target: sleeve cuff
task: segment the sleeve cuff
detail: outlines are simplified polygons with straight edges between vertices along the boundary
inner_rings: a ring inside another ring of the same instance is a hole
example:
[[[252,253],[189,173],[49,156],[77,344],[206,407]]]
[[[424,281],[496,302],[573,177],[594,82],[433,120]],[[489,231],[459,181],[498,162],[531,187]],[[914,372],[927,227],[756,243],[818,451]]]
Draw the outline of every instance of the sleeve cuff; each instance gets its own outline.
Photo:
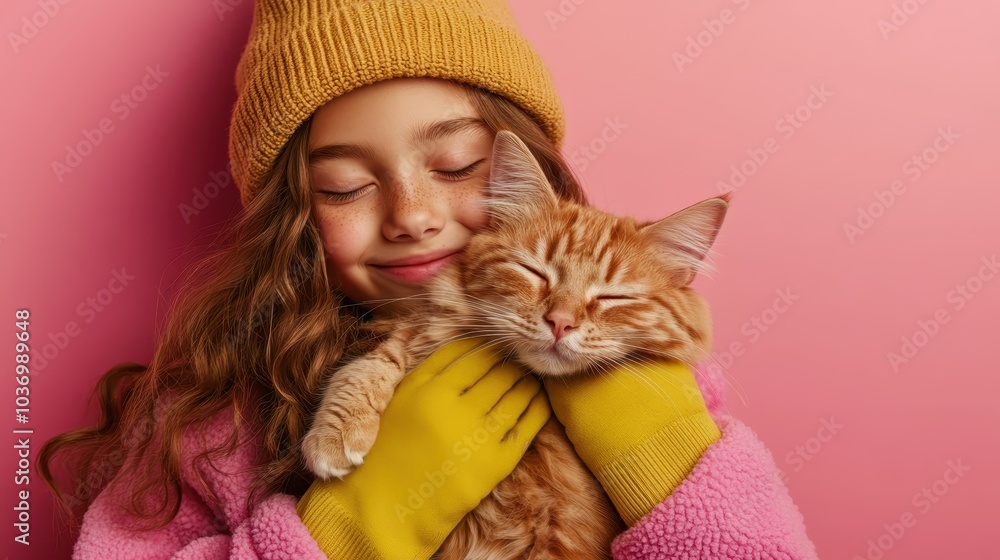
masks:
[[[722,434],[712,417],[705,411],[678,419],[654,434],[649,440],[614,459],[599,470],[595,475],[627,525],[631,526],[669,496],[686,478],[707,448],[719,439]]]
[[[354,558],[379,559],[383,556],[377,551],[349,514],[334,497],[327,493],[317,490],[321,486],[313,484],[298,502],[297,512],[322,551],[331,559]]]

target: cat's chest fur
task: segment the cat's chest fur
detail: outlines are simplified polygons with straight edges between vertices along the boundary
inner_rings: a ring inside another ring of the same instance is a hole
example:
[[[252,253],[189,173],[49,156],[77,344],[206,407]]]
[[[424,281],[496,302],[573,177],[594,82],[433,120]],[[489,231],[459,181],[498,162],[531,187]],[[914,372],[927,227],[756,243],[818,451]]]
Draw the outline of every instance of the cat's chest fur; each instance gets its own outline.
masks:
[[[610,542],[626,527],[598,482],[575,453],[562,425],[553,416],[536,436],[512,474],[500,483],[452,532],[433,558],[437,560],[551,558],[606,560],[610,558]],[[427,299],[409,313],[387,320],[384,327],[394,329],[394,337],[406,339],[407,363],[418,364],[444,342],[480,335],[488,318],[474,300],[466,299],[462,291],[460,267],[456,266],[442,272],[429,287]],[[517,345],[508,340],[505,344],[496,343],[496,351],[506,353],[513,361],[517,356],[511,349]]]

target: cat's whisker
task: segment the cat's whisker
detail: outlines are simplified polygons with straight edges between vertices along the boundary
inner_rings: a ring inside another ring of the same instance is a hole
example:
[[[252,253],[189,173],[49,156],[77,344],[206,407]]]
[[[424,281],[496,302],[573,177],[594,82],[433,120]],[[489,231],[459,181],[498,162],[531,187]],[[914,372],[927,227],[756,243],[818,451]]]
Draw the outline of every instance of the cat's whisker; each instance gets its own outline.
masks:
[[[448,296],[437,296],[433,301],[441,305],[450,305],[458,307],[466,307],[480,311],[500,311],[504,309],[498,304],[476,298],[471,300],[463,298]]]
[[[713,362],[716,363],[723,373],[723,376],[728,384],[732,386],[743,404],[747,405],[748,401],[745,397],[745,392],[737,377],[730,372],[709,352],[702,346],[692,341],[691,344],[701,350],[703,355]],[[622,346],[634,348],[640,350],[645,350],[644,348],[624,342],[619,342]],[[725,405],[725,411],[730,412],[727,405]],[[721,395],[713,395],[721,400]],[[693,368],[695,364],[687,364]],[[655,337],[646,337],[650,339]]]
[[[633,218],[617,219],[594,208],[566,205],[546,187],[546,178],[526,146],[514,146],[509,139],[494,146],[494,164],[487,211],[497,222],[470,241],[476,244],[454,268],[446,270],[416,294],[344,304],[358,334],[358,350],[370,353],[365,336],[384,346],[380,354],[342,373],[377,388],[360,397],[382,400],[392,399],[395,384],[407,374],[404,365],[417,364],[439,347],[463,340],[466,355],[491,356],[489,363],[519,362],[516,376],[532,375],[536,366],[548,383],[569,383],[578,375],[598,375],[612,389],[619,387],[637,395],[636,403],[649,403],[631,413],[686,411],[696,397],[685,378],[655,364],[659,360],[695,361],[701,346],[688,344],[687,335],[697,340],[707,325],[707,309],[699,295],[685,288],[696,275],[709,275],[713,268],[708,255],[727,209],[728,196],[716,197],[658,221],[641,222]],[[609,511],[611,516],[589,515],[565,525],[554,513],[537,513],[541,523],[500,528],[537,538],[536,526],[570,526],[570,531],[548,531],[555,535],[575,535],[571,541],[590,540],[585,549],[596,554],[565,553],[558,557],[605,557],[614,534],[603,520],[614,516],[612,506],[593,477],[578,461],[567,461],[573,453],[571,442],[549,445],[554,439],[536,447],[538,462],[548,470],[525,468],[515,490],[496,488],[498,504],[521,504],[506,498],[525,498],[524,506],[531,510],[538,494],[524,491],[524,482],[566,490],[566,511]],[[498,528],[467,521],[457,529],[463,540]],[[746,403],[737,379],[723,369],[723,374]],[[548,549],[538,547],[535,556],[549,558]],[[562,504],[541,504],[556,514]],[[453,557],[482,557],[478,550]],[[528,557],[511,547],[509,557]],[[518,516],[532,522],[533,510]],[[564,339],[560,333],[576,329],[577,333]],[[555,343],[555,339],[575,349],[570,351]]]
[[[638,361],[627,358],[623,360],[617,360],[614,362],[616,368],[624,369],[626,371],[634,374],[638,379],[651,388],[653,392],[663,397],[663,400],[670,403],[678,411],[679,407],[673,399],[669,398],[669,394],[661,387],[655,384],[637,369],[634,364],[641,365],[642,363]],[[667,377],[664,377],[665,380],[677,389],[681,389],[682,386],[671,380]]]
[[[463,340],[469,340],[477,338],[487,338],[491,345],[495,341],[512,338],[513,335],[506,333],[496,333],[477,331],[471,331],[456,335],[442,340],[442,344],[454,341]]]
[[[646,362],[639,360],[636,356],[630,354],[614,359],[607,360],[608,362],[617,365],[626,365],[635,364],[640,365]],[[623,342],[622,346],[633,346],[624,343]],[[681,359],[676,361],[682,361]],[[637,348],[642,348],[638,347],[634,347]]]
[[[442,327],[483,330],[498,331],[507,331],[502,325],[484,325],[478,322],[466,321],[459,319],[457,321],[447,322],[442,320],[430,318],[432,319],[410,319],[406,321],[406,325],[412,327]]]
[[[651,387],[653,391],[661,396],[665,402],[671,402],[666,393],[661,388],[657,387],[649,380],[640,375],[632,368],[625,364],[619,363],[613,363],[613,366],[600,372],[601,375],[612,376],[623,388],[627,389],[628,387],[623,381],[612,373],[611,369],[621,367],[636,374],[640,381]]]
[[[447,310],[449,306],[453,307],[466,308],[475,312],[484,317],[488,317],[502,315],[510,317],[509,310],[497,304],[486,302],[473,302],[456,300],[440,299],[434,301]]]
[[[408,298],[423,298],[435,301],[444,301],[454,303],[469,303],[470,301],[493,306],[497,306],[498,304],[478,297],[471,294],[456,292],[439,291],[432,292],[424,292],[405,297]]]
[[[505,365],[514,353],[506,342],[517,339],[513,336],[509,336],[507,337],[494,339],[493,341],[489,342],[484,345],[485,348],[490,348],[495,346],[499,346],[499,349],[505,353],[501,361]],[[524,376],[532,374],[528,371],[527,371]],[[491,357],[496,355],[494,352]]]
[[[369,306],[373,308],[363,315],[369,315],[374,310],[389,304],[410,301],[417,301],[424,300],[434,302],[457,304],[463,304],[474,308],[478,307],[468,300],[478,301],[480,309],[500,309],[499,305],[465,294],[451,294],[439,292],[437,293],[420,292],[406,296],[402,296],[393,298],[384,298],[370,299],[363,303],[342,304],[342,307],[346,308],[363,306]],[[492,307],[484,307],[483,304],[488,304]]]
[[[498,336],[494,335],[482,346],[486,348],[491,348],[495,346],[499,346],[507,352],[509,356],[505,356],[504,360],[509,358],[510,351],[507,347],[507,343],[512,340],[516,340],[515,335],[508,334],[504,336]],[[463,340],[468,340],[481,337],[481,334],[477,333],[461,333],[445,339],[441,341],[441,346],[449,342]]]
[[[707,355],[715,364],[717,364],[722,373],[722,376],[726,383],[731,386],[744,406],[749,406],[749,400],[746,396],[746,392],[736,376],[727,370],[714,356],[709,353],[702,347],[696,344],[702,351],[703,355]],[[716,395],[717,397],[721,397],[721,395]],[[728,412],[728,404],[726,410]]]

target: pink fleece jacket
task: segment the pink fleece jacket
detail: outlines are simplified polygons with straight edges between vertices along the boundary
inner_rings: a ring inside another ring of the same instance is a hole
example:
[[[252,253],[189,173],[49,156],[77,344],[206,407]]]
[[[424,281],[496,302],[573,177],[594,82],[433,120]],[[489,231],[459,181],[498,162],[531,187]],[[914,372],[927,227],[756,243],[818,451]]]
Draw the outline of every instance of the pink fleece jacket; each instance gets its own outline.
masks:
[[[699,367],[695,373],[707,404],[723,435],[708,448],[684,482],[661,504],[614,540],[611,548],[614,560],[699,559],[817,559],[815,548],[807,537],[802,516],[788,494],[772,456],[750,428],[724,412],[724,384],[720,378]],[[203,445],[198,436],[190,434],[186,437],[181,509],[175,519],[163,529],[143,533],[132,531],[130,518],[111,506],[109,488],[101,492],[87,511],[73,553],[73,560],[154,560],[277,559],[322,560],[326,558],[296,513],[296,497],[276,493],[258,503],[248,517],[243,508],[252,480],[246,468],[255,460],[259,445],[252,441],[224,461],[215,461],[216,468],[191,466],[191,454]],[[201,433],[207,440],[222,441],[231,430],[230,417],[223,411]],[[199,474],[222,499],[221,507],[212,507],[198,481]]]

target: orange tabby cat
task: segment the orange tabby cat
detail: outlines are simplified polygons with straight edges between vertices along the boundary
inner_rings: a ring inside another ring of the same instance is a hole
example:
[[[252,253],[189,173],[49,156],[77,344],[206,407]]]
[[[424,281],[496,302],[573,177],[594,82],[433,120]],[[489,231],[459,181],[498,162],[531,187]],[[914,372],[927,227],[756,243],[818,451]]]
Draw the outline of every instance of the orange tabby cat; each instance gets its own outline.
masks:
[[[494,142],[487,207],[491,215],[490,227],[474,235],[464,252],[429,283],[427,296],[408,315],[392,318],[391,334],[372,351],[340,368],[331,378],[302,449],[309,468],[320,477],[343,476],[361,462],[375,440],[378,419],[403,376],[445,340],[484,335],[539,375],[594,374],[614,365],[654,358],[678,359],[692,365],[710,352],[710,321],[707,304],[689,286],[714,241],[728,207],[729,195],[709,199],[656,222],[643,223],[558,199],[527,147],[512,132],[500,131]],[[433,557],[439,560],[549,558],[582,560],[610,558],[610,540],[626,528],[597,481],[576,454],[554,415],[539,433],[515,470],[459,524]]]

